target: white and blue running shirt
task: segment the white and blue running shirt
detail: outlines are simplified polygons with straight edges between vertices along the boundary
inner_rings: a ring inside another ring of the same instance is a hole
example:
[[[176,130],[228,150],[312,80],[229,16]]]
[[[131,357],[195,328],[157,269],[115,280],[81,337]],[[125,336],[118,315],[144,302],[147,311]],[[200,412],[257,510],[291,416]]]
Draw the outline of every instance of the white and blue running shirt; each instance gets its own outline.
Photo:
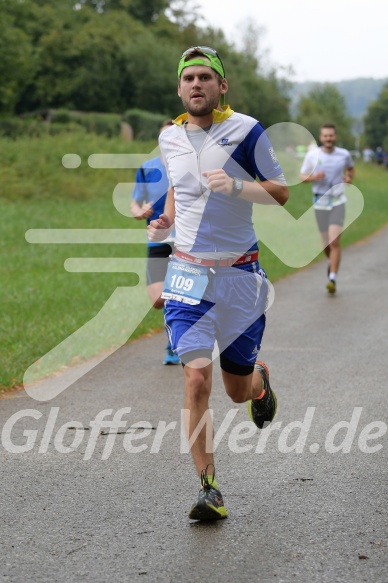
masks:
[[[174,120],[174,125],[160,134],[159,140],[162,158],[166,166],[170,187],[174,188],[176,214],[175,221],[175,245],[179,250],[199,257],[203,255],[207,257],[234,257],[257,248],[257,239],[252,222],[252,202],[211,191],[207,188],[207,180],[201,173],[216,169],[224,169],[229,176],[248,181],[273,179],[281,183],[285,183],[282,171],[272,146],[261,124],[253,118],[243,114],[235,112],[225,105],[223,111],[213,110],[213,124],[209,131],[198,130],[198,139],[191,134],[189,140],[184,123],[187,119],[187,113]]]
[[[332,152],[325,152],[320,148],[309,151],[306,155],[301,168],[301,174],[309,175],[324,171],[324,176],[323,180],[313,182],[314,203],[315,208],[330,210],[333,206],[337,206],[346,202],[344,177],[344,173],[348,168],[352,168],[354,165],[350,152],[343,148],[335,147]]]

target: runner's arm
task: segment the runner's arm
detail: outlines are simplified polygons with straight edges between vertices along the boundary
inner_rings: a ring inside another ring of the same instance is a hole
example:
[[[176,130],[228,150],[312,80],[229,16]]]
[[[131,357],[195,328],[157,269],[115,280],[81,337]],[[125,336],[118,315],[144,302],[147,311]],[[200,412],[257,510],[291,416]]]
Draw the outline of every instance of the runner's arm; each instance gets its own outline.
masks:
[[[149,241],[156,242],[162,241],[168,237],[174,227],[175,215],[175,210],[174,189],[170,188],[167,193],[164,211],[164,213],[160,215],[158,219],[151,221],[147,228]]]
[[[247,181],[243,181],[242,193],[237,197],[257,204],[278,204],[282,206],[287,202],[289,195],[288,187],[286,185],[279,183],[275,179],[258,182],[256,181],[251,182]]]
[[[288,187],[275,179],[260,181],[243,181],[243,188],[238,198],[259,204],[279,204],[283,206],[287,201],[289,196]],[[232,194],[234,182],[232,177],[228,176],[222,168],[205,172],[203,174],[207,179],[209,189],[214,192],[222,192],[230,195]]]
[[[355,172],[355,168],[352,166],[350,167],[348,167],[345,174],[344,179],[347,184],[351,184],[353,180]]]
[[[303,161],[302,166],[300,172],[300,178],[302,182],[318,182],[323,180],[325,175],[323,171],[314,172],[318,160],[317,160],[315,155],[312,157],[311,153],[308,153]]]
[[[323,180],[324,176],[324,172],[323,171],[317,172],[319,173],[308,175],[310,174],[300,174],[300,179],[301,177],[302,182],[315,182]]]
[[[141,207],[136,200],[132,200],[131,203],[131,212],[134,217],[135,218],[139,220],[149,218],[153,213],[152,204],[150,203],[144,203]]]
[[[168,216],[172,225],[175,221],[175,205],[174,188],[169,188],[166,198],[164,210],[164,214]]]

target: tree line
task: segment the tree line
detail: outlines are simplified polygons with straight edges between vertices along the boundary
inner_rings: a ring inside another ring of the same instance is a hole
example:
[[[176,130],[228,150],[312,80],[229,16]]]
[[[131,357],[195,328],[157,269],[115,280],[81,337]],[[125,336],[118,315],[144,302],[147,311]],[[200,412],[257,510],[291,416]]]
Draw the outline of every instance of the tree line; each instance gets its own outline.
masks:
[[[217,47],[227,65],[227,75],[230,82],[229,100],[234,108],[260,118],[267,126],[287,118],[289,101],[286,82],[273,70],[261,72],[258,55],[237,50],[227,42],[223,32],[209,26],[204,28],[196,25],[197,13],[181,0],[79,0],[78,4],[70,0],[0,0],[0,76],[2,80],[0,91],[0,114],[14,115],[44,107],[115,113],[134,108],[138,108],[163,114],[169,117],[181,114],[182,106],[177,95],[177,65],[181,54],[188,46],[204,44]]]
[[[388,82],[382,88],[378,98],[370,104],[364,120],[364,129],[363,140],[364,144],[374,149],[381,148],[387,152],[388,152]]]
[[[201,18],[194,0],[74,0],[0,0],[0,117],[14,116],[45,108],[58,108],[88,112],[121,113],[134,108],[172,117],[182,112],[182,106],[177,94],[177,64],[182,51],[192,45],[210,45],[218,49],[225,63],[229,84],[228,101],[232,108],[259,119],[265,127],[284,121],[295,121],[308,129],[317,139],[321,123],[335,123],[343,145],[353,148],[352,121],[347,112],[344,98],[332,84],[313,86],[309,93],[300,99],[294,115],[290,115],[290,105],[288,73],[274,66],[263,65],[259,47],[260,27],[250,23],[242,31],[238,49],[226,39],[222,31],[210,25],[200,26]]]

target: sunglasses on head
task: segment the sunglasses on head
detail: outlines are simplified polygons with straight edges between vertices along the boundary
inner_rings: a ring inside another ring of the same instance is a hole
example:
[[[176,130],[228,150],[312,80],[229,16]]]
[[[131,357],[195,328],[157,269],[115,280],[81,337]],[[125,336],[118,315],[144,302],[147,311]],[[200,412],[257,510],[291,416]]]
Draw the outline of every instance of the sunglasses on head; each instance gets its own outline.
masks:
[[[220,58],[216,50],[210,47],[206,46],[194,46],[187,49],[187,50],[183,52],[182,57],[186,56],[190,53],[195,50],[198,50],[202,52],[210,54],[219,58]]]

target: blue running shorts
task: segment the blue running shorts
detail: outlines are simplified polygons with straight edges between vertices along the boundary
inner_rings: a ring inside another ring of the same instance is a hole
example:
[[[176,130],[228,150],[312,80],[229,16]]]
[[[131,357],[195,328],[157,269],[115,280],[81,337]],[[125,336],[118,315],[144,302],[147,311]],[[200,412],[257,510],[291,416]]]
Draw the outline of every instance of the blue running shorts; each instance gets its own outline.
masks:
[[[215,343],[217,340],[222,368],[225,360],[236,365],[236,374],[249,374],[253,369],[260,348],[265,327],[268,292],[268,284],[265,272],[257,262],[231,267],[215,267],[215,273],[209,270],[209,282],[202,300],[198,305],[191,305],[173,300],[165,300],[165,326],[173,349],[185,364],[198,357],[205,356],[211,359]],[[238,372],[245,367],[249,367],[246,372]]]

